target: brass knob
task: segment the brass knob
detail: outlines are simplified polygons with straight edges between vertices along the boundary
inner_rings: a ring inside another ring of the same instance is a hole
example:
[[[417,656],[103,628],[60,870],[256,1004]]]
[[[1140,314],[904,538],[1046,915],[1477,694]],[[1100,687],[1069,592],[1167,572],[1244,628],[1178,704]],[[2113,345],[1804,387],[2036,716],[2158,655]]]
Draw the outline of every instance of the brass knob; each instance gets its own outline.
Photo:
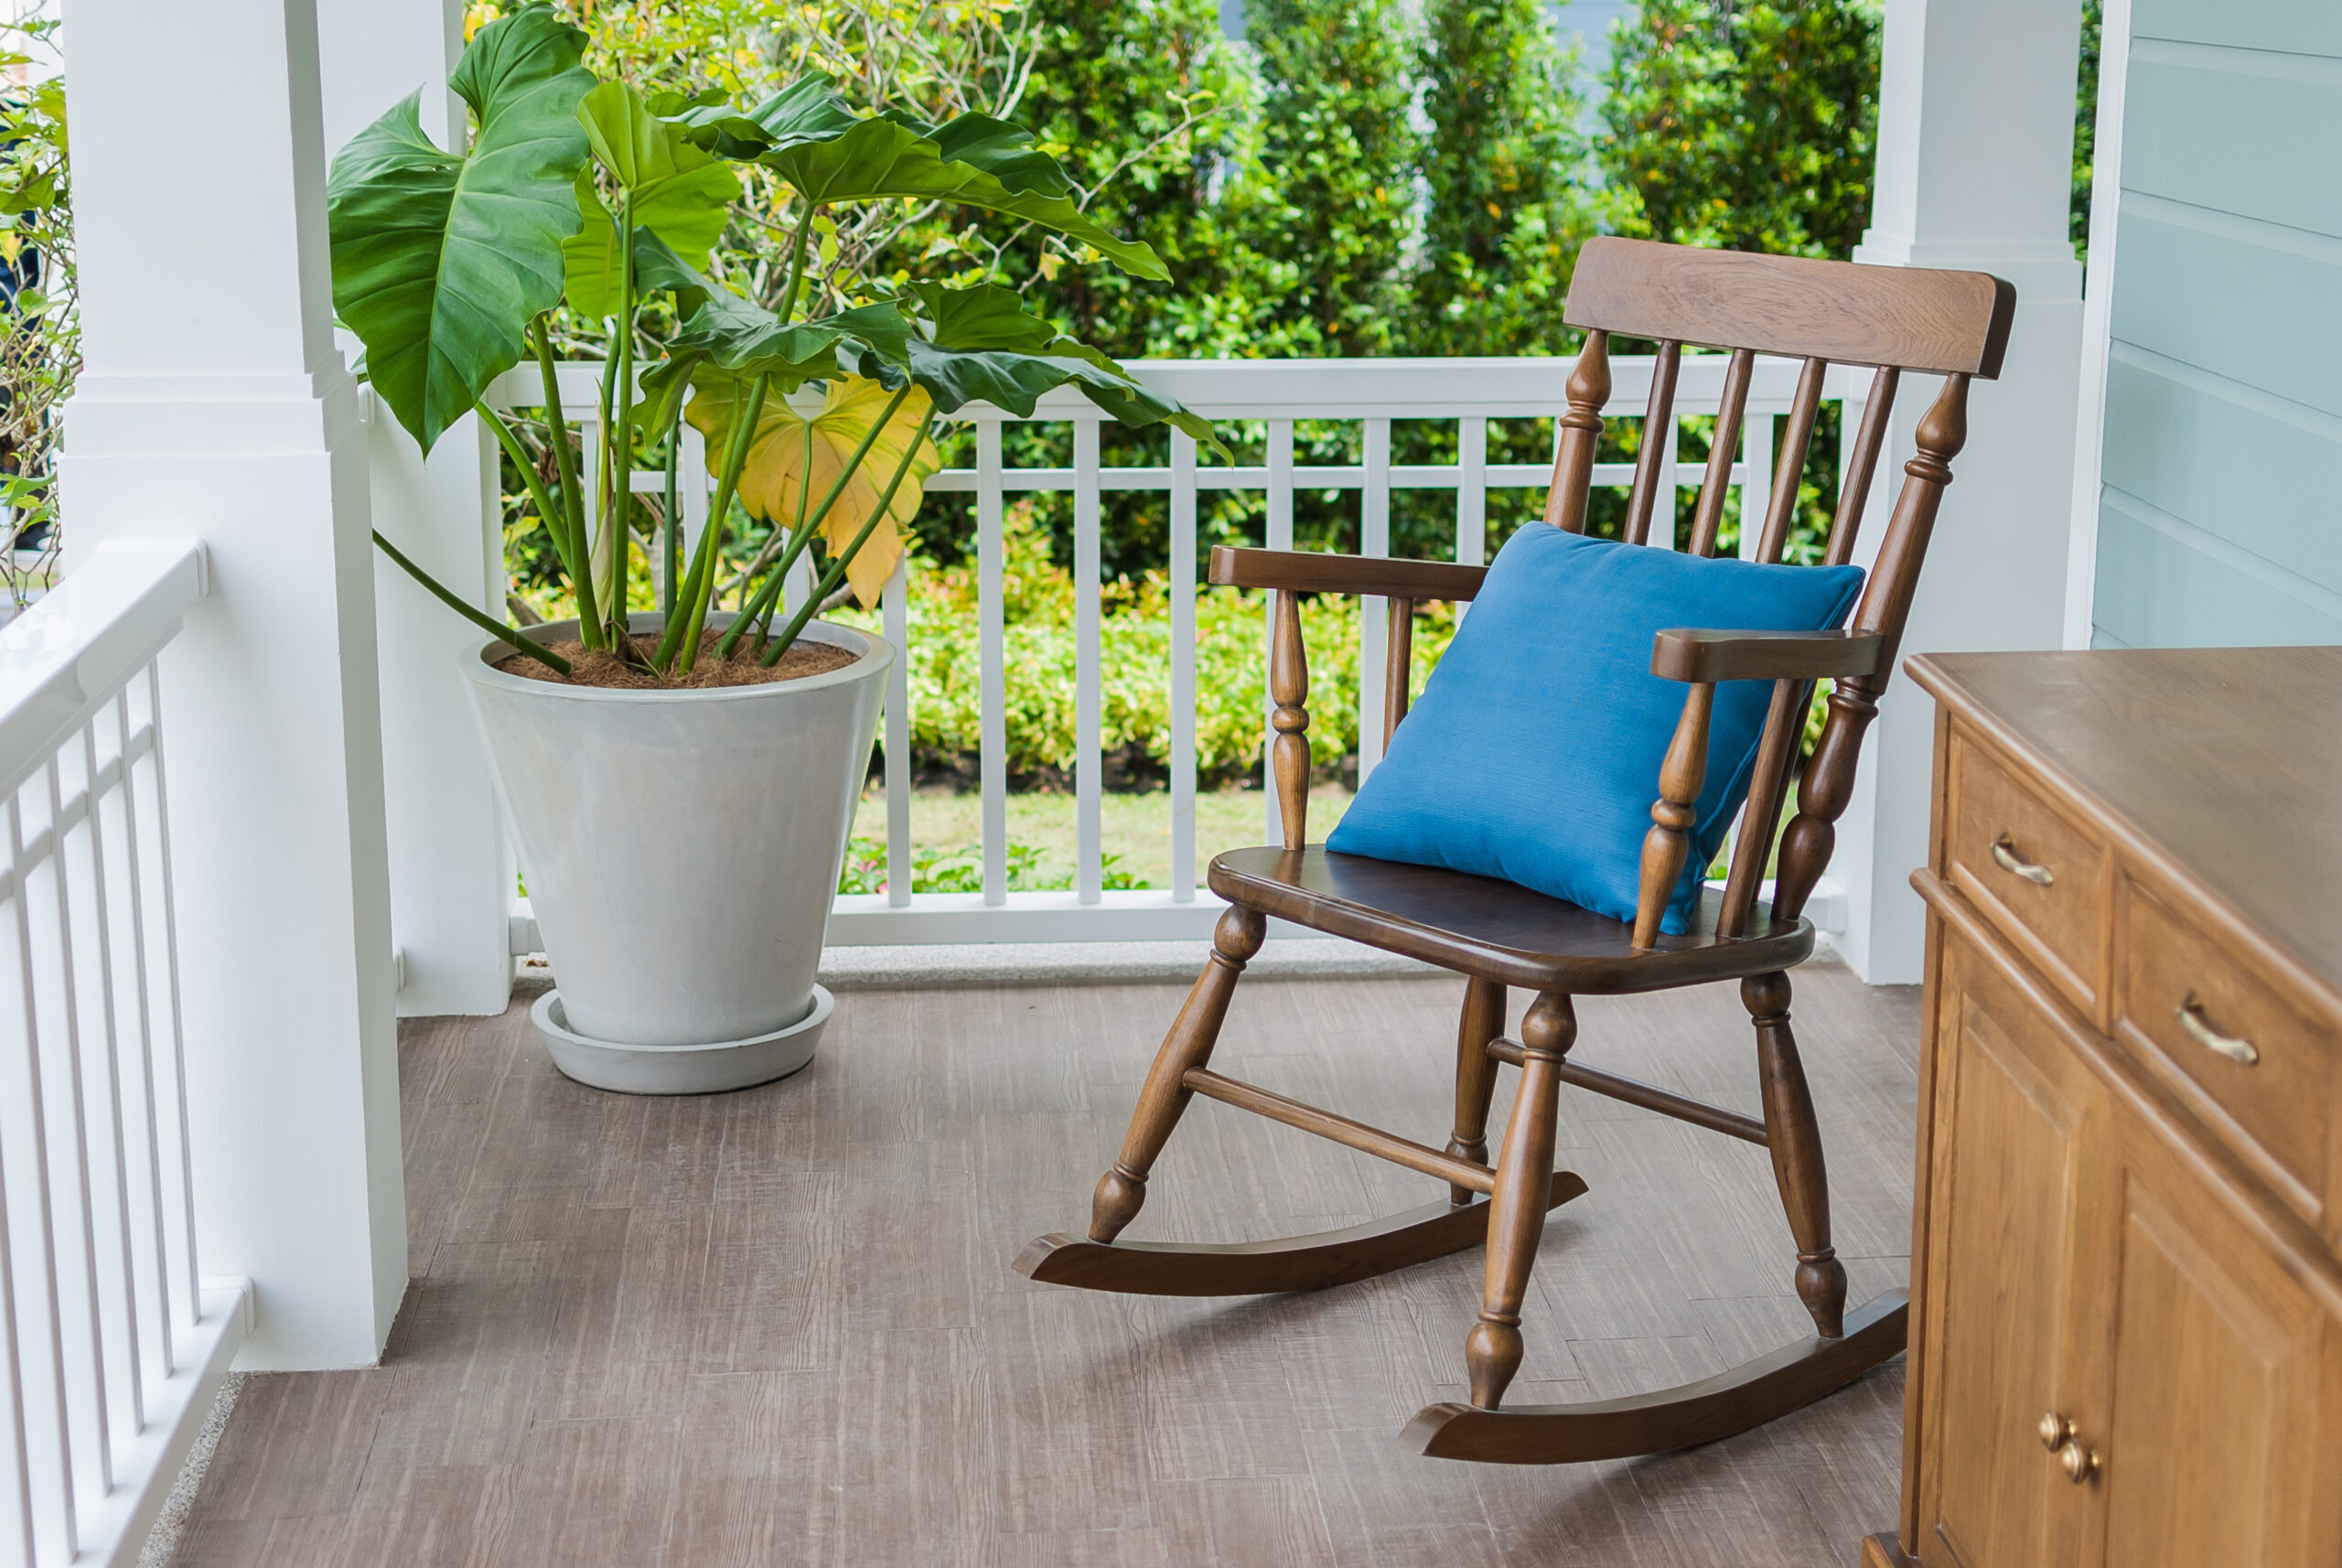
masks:
[[[2037,1434],[2045,1449],[2054,1454],[2073,1436],[2072,1422],[2058,1412],[2052,1411],[2044,1414],[2036,1429]]]
[[[2070,1437],[2059,1449],[2057,1455],[2060,1466],[2069,1480],[2078,1484],[2084,1483],[2098,1472],[2100,1461],[2095,1449],[2085,1449]]]

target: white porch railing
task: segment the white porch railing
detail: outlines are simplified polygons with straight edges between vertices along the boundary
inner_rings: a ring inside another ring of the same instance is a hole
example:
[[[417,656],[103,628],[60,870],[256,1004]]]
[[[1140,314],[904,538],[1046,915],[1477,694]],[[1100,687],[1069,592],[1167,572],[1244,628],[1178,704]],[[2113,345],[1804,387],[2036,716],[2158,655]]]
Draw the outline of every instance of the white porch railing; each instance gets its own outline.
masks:
[[[0,880],[0,1565],[134,1563],[252,1317],[250,1284],[202,1278],[197,1251],[169,854],[161,704],[155,661],[206,585],[202,548],[189,540],[111,542],[0,634],[0,797],[5,800],[5,859]]]
[[[1192,438],[1173,433],[1168,466],[1107,467],[1101,461],[1101,413],[1071,390],[1046,394],[1030,419],[1071,425],[1072,467],[1006,469],[1000,432],[1017,416],[973,404],[953,416],[976,427],[977,465],[935,475],[929,490],[974,492],[979,596],[982,892],[913,894],[908,659],[897,660],[884,723],[887,892],[839,897],[828,928],[832,944],[1141,940],[1206,937],[1223,905],[1198,884],[1200,864],[1226,846],[1196,843],[1196,522],[1200,491],[1240,489],[1265,493],[1267,548],[1292,548],[1295,491],[1360,490],[1362,553],[1389,553],[1391,493],[1401,489],[1455,492],[1455,561],[1481,564],[1488,490],[1544,489],[1551,463],[1489,463],[1488,421],[1551,419],[1564,407],[1569,358],[1144,361],[1133,367],[1142,380],[1216,422],[1265,422],[1266,464],[1203,467]],[[1070,491],[1075,510],[1077,886],[1066,892],[1009,891],[1003,517],[1009,494]],[[1100,499],[1106,491],[1167,491],[1171,604],[1170,887],[1147,890],[1105,890],[1101,845]],[[1743,515],[1762,516],[1775,483],[1775,419],[1789,413],[1799,367],[1793,360],[1757,360],[1732,481],[1743,490]],[[1361,779],[1380,757],[1386,620],[1378,599],[1364,607],[1357,690],[1338,693],[1313,680],[1313,709],[1356,704]],[[1706,465],[1676,460],[1681,420],[1716,413],[1727,357],[1685,356],[1662,462],[1680,489],[1697,489]],[[1296,467],[1295,424],[1298,421],[1352,421],[1362,426],[1362,463]],[[1453,465],[1395,465],[1391,457],[1393,420],[1453,422],[1460,460]],[[1648,403],[1652,360],[1614,357],[1612,417],[1636,420]],[[582,411],[589,462],[601,436],[592,421],[597,365],[562,365],[561,397],[575,424]],[[539,372],[528,366],[501,377],[488,395],[492,406],[535,411],[543,402]],[[884,596],[885,634],[902,650],[908,628],[906,585],[899,571]],[[1826,877],[1807,909],[1825,931],[1843,924],[1844,897]],[[1855,429],[1866,384],[1833,370],[1825,396],[1851,404],[1842,425]],[[682,489],[686,540],[704,529],[710,498],[704,478]],[[1632,464],[1597,465],[1595,485],[1628,487]],[[524,906],[514,919],[514,950],[533,950],[535,931]],[[1278,805],[1263,756],[1264,832],[1277,832]],[[682,462],[693,476],[706,472],[696,433],[687,433]],[[633,475],[638,491],[657,492],[664,476],[654,469]]]

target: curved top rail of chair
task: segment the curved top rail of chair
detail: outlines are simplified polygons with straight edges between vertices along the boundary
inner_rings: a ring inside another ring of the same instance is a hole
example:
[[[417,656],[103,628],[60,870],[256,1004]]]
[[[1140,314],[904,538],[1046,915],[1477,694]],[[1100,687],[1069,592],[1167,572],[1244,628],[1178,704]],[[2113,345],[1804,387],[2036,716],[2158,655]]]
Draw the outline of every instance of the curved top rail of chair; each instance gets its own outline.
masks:
[[[1587,242],[1575,264],[1563,315],[1568,326],[1606,329],[1617,336],[1751,349],[1765,353],[1995,379],[2000,371],[2015,306],[2014,285],[1985,273],[1863,265],[1804,258],[1706,250],[1605,236]]]

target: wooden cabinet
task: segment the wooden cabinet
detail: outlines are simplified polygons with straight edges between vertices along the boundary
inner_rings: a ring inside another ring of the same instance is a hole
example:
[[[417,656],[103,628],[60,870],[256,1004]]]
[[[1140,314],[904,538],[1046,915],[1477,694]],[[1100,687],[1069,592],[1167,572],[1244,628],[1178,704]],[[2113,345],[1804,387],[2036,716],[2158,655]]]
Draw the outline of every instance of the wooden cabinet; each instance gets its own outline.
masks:
[[[2104,1133],[2105,1094],[2016,991],[1970,950],[1948,953],[1935,1017],[1938,1133],[1930,1142],[1927,1188],[1938,1222],[1928,1228],[1923,1275],[1933,1294],[1919,1310],[1940,1332],[1914,1345],[1912,1374],[1935,1394],[1919,1411],[1923,1527],[1963,1564],[2070,1563],[2079,1524],[2071,1489],[2035,1442],[2036,1424],[2074,1380],[2073,1304],[2088,1292],[2078,1234],[2088,1208],[2083,1192]]]
[[[2147,1122],[2118,1110],[2111,1169],[2092,1186],[2094,1249],[2072,1396],[2079,1442],[2100,1459],[2087,1552],[2067,1560],[2133,1566],[2335,1563],[2342,1494],[2335,1489],[2335,1319],[2271,1252],[2240,1231],[2236,1213]],[[2326,1517],[2313,1527],[2311,1504]]]
[[[1932,864],[1913,878],[1929,906],[1929,969],[1921,1082],[1903,1511],[1898,1530],[1863,1543],[1867,1568],[2272,1568],[2342,1564],[2342,1181],[2334,1155],[2342,1014],[2342,725],[2309,736],[2301,715],[2342,709],[2342,649],[1945,657],[1912,661],[1913,675],[1939,699]]]

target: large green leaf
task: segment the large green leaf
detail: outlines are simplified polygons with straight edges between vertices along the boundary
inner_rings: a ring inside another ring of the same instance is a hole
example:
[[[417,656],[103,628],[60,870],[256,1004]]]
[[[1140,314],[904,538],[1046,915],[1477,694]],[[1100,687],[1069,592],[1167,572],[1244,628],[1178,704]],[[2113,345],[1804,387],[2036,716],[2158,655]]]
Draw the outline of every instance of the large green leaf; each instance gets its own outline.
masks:
[[[905,122],[934,140],[946,159],[969,163],[992,175],[1013,190],[1038,193],[1052,197],[1066,197],[1073,187],[1057,160],[1037,149],[1032,134],[1021,126],[987,115],[971,113],[957,116],[939,128]]]
[[[328,188],[334,297],[339,316],[362,341],[371,381],[392,413],[427,451],[498,375],[522,358],[527,323],[560,301],[564,279],[563,242],[581,226],[574,183],[587,156],[586,135],[575,113],[595,81],[578,63],[586,36],[543,5],[532,5],[480,29],[449,81],[475,114],[478,129],[467,154],[442,150],[422,133],[417,93],[400,103],[349,143],[334,161]]]
[[[1050,324],[1026,312],[1016,291],[989,285],[957,290],[931,283],[911,285],[933,333],[910,337],[904,363],[911,380],[929,392],[939,413],[951,413],[970,402],[985,402],[1022,416],[1030,416],[1041,394],[1069,383],[1121,424],[1138,427],[1166,423],[1188,435],[1225,461],[1230,456],[1207,420],[1138,382],[1109,357],[1057,331]]]
[[[883,302],[785,326],[770,313],[720,288],[677,335],[673,346],[683,349],[704,349],[716,367],[740,375],[770,374],[779,379],[804,371],[780,390],[788,390],[836,363],[835,351],[843,342],[875,351],[883,361],[900,364],[911,335],[909,323],[894,305]]]
[[[683,125],[658,117],[627,84],[609,81],[587,92],[576,111],[596,160],[621,189],[631,196],[635,224],[656,234],[690,266],[704,269],[740,191],[738,177],[730,166],[691,142]],[[590,179],[582,179],[577,192],[584,230],[564,244],[565,290],[571,307],[596,320],[617,313],[619,283],[619,223],[594,192]]]
[[[728,156],[752,158],[779,174],[803,197],[816,204],[904,199],[972,207],[1022,219],[1090,245],[1130,273],[1160,282],[1169,274],[1151,247],[1121,239],[1081,211],[1068,195],[1072,186],[1055,161],[1033,146],[1028,134],[990,116],[962,115],[938,128],[900,114],[857,118],[824,76],[808,76],[745,115],[714,104],[684,109],[681,117],[700,141]]]
[[[852,128],[860,119],[833,90],[833,80],[818,72],[808,75],[759,105],[753,117],[739,112],[720,91],[712,90],[688,99],[674,93],[658,94],[650,101],[653,111],[672,118],[689,128],[693,139],[721,156],[747,162],[770,148],[833,138]]]
[[[601,201],[591,171],[580,171],[575,188],[583,228],[563,243],[564,296],[576,313],[597,321],[616,313],[622,283],[619,268],[620,233],[617,220]]]

